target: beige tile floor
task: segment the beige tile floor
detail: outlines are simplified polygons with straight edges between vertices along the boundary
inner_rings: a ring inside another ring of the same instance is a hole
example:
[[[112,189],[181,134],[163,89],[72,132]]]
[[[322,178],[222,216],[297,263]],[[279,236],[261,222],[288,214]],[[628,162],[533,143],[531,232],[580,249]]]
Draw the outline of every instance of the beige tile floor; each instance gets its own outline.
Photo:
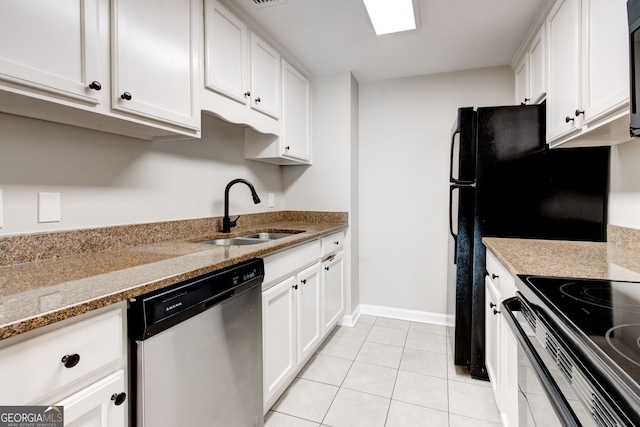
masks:
[[[355,327],[337,327],[265,417],[265,427],[465,427],[499,427],[499,416],[489,382],[472,380],[464,370],[453,365],[450,339],[451,329],[441,326],[363,315]]]

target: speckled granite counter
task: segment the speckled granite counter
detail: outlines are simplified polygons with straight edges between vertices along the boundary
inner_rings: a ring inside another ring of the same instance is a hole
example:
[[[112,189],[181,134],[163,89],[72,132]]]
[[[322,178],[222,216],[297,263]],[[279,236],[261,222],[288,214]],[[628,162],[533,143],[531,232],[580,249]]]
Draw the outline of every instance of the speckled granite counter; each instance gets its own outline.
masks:
[[[586,242],[496,238],[484,238],[482,243],[496,255],[499,260],[513,275],[522,274],[619,280],[640,281],[640,230],[626,228],[609,225],[608,230],[608,242],[604,243],[596,242]]]
[[[347,228],[348,218],[347,213],[281,211],[261,214],[243,215],[230,235],[212,231],[220,229],[220,218],[212,218],[26,235],[0,237],[0,340],[74,316],[172,285],[182,281]],[[242,246],[218,246],[196,243],[203,240],[276,230],[294,231],[298,234],[265,243]]]

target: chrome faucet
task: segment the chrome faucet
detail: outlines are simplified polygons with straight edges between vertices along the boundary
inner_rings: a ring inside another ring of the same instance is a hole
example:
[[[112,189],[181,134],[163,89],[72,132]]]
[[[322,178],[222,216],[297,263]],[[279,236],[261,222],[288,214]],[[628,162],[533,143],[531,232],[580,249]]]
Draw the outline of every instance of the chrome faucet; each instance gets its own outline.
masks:
[[[240,216],[237,217],[232,221],[229,216],[229,191],[232,186],[237,183],[244,183],[250,188],[253,200],[255,204],[261,203],[261,201],[256,192],[254,187],[248,180],[242,179],[234,179],[226,186],[225,191],[223,226],[222,231],[224,233],[230,233],[231,228],[236,226],[237,221]]]

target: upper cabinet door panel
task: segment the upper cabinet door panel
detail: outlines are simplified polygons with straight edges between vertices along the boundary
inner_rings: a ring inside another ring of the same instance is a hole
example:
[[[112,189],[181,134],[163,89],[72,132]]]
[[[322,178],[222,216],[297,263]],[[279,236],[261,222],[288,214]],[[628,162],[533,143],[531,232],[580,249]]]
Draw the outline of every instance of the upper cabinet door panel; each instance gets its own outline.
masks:
[[[113,72],[112,105],[114,109],[188,128],[197,128],[196,109],[194,94],[195,71],[198,58],[195,39],[192,29],[196,24],[193,19],[193,2],[184,0],[113,0],[112,34]]]
[[[583,65],[585,80],[583,95],[585,115],[585,123],[589,123],[618,108],[626,106],[629,98],[629,54],[626,0],[583,0],[585,5],[583,11],[583,24],[585,45],[583,51]]]
[[[547,133],[548,140],[579,130],[581,126],[581,117],[574,117],[575,110],[580,107],[581,84],[580,69],[580,0],[560,0],[551,12],[547,22],[549,39],[549,81]]]
[[[528,51],[530,80],[530,87],[531,103],[541,103],[546,94],[546,62],[545,58],[546,54],[545,35],[545,27],[544,24],[537,34],[533,42]]]
[[[3,89],[33,96],[41,95],[93,105],[99,104],[95,91],[88,87],[91,82],[98,79],[99,36],[98,29],[98,9],[97,0],[3,0],[0,4],[0,85]]]
[[[214,90],[240,102],[246,104],[248,99],[246,94],[248,90],[248,49],[247,28],[245,24],[217,1],[206,1],[205,6],[205,17],[206,21],[205,30],[205,84],[207,88]]]
[[[251,32],[251,107],[275,118],[280,118],[280,54],[272,47],[255,34]]]

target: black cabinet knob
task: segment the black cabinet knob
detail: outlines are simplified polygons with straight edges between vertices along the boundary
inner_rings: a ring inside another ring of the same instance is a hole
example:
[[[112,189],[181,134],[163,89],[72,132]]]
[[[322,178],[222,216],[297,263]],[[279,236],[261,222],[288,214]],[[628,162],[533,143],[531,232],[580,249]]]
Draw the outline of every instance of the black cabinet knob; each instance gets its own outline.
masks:
[[[574,117],[566,116],[565,121],[567,123],[571,122],[569,121],[573,121],[576,119],[572,118]]]
[[[126,399],[126,393],[124,392],[120,392],[122,393],[115,393],[111,396],[111,400],[115,402],[113,403],[117,406],[121,405]]]
[[[306,279],[302,280],[301,279],[301,284],[306,284],[307,280],[306,282]]]
[[[248,91],[244,93],[245,98],[246,97],[250,97],[251,94],[250,91]]]
[[[65,355],[61,360],[61,361],[64,365],[67,368],[71,368],[75,366],[79,363],[80,359],[80,355],[76,354],[73,354],[69,355]]]
[[[576,109],[575,111],[575,115],[577,118],[580,114],[584,114],[585,112],[584,110]]]
[[[329,267],[325,267],[325,270],[328,271],[329,271],[330,268]]]
[[[100,91],[102,87],[100,83],[98,81],[94,81],[90,83],[88,87],[91,89],[98,91]]]
[[[500,277],[498,276],[500,275],[493,274],[492,272],[491,277],[493,280],[494,280]]]
[[[127,92],[125,92],[120,96],[122,100],[127,100],[127,101],[132,99],[132,97],[131,93]]]
[[[297,290],[298,289],[298,285],[297,284],[291,287],[295,289]]]
[[[260,97],[256,98],[255,101],[256,103],[260,103],[261,101]]]
[[[290,150],[290,146],[286,146],[285,149],[285,150],[289,151],[287,150]]]
[[[495,308],[493,308],[493,314],[496,315],[500,313],[500,311]]]

